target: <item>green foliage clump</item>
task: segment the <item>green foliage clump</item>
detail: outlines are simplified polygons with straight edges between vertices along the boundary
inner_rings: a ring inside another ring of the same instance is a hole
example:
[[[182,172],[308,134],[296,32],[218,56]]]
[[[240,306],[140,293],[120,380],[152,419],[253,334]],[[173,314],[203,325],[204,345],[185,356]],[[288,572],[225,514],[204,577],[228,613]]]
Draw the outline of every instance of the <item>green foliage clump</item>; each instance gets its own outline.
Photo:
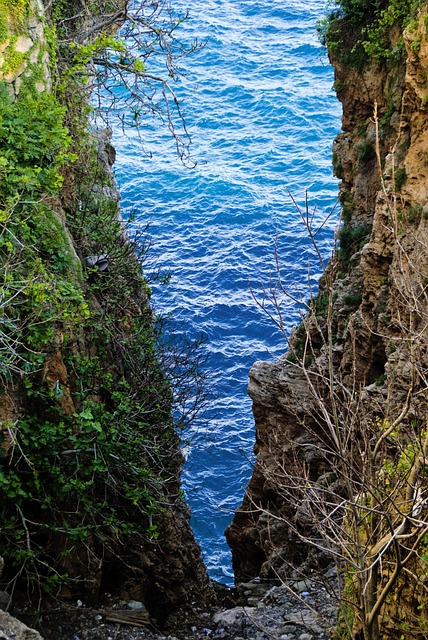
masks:
[[[320,293],[314,297],[311,301],[311,306],[316,316],[322,316],[326,315],[327,311],[330,302],[329,293]]]
[[[366,140],[357,147],[358,151],[358,158],[361,163],[365,164],[376,158],[376,153],[374,145],[370,141]]]
[[[25,54],[16,50],[15,46],[17,38],[15,37],[11,39],[9,46],[8,46],[5,51],[6,60],[1,70],[4,75],[16,73],[23,63],[25,59]]]
[[[404,167],[399,167],[395,169],[394,176],[395,189],[397,192],[401,191],[402,187],[403,187],[407,179],[407,173]]]
[[[348,191],[341,191],[339,197],[341,204],[341,213],[343,220],[345,224],[349,223],[352,217],[352,214],[354,210],[353,197],[352,193]]]
[[[65,110],[57,102],[53,95],[47,93],[33,94],[26,92],[21,95],[18,101],[12,101],[5,82],[0,87],[0,189],[5,196],[13,196],[17,192],[28,197],[35,197],[38,193],[53,194],[57,192],[63,182],[59,170],[67,163],[76,158],[67,151],[72,141],[63,123]]]
[[[26,0],[0,0],[0,43],[3,43],[10,37],[11,33],[18,31],[23,24],[28,4]]]
[[[167,345],[163,322],[155,319],[148,304],[149,288],[142,271],[146,244],[129,239],[111,190],[111,179],[98,164],[96,143],[87,136],[74,140],[74,154],[70,154],[70,135],[61,123],[65,113],[52,96],[40,95],[16,105],[7,98],[0,108],[0,186],[6,203],[0,217],[0,242],[2,265],[1,297],[2,331],[0,342],[0,375],[5,386],[18,384],[23,412],[18,421],[2,425],[1,438],[6,457],[0,467],[0,486],[2,490],[1,544],[6,563],[5,579],[56,594],[64,584],[79,594],[95,580],[91,561],[132,564],[130,546],[135,549],[162,543],[164,504],[181,501],[178,479],[180,463],[178,427],[184,426],[187,418],[182,411],[174,421],[171,407],[182,408],[196,391],[197,365],[185,346]],[[63,194],[68,227],[81,260],[77,259],[60,217],[47,203],[56,201],[66,175],[68,185]],[[87,108],[76,104],[72,125],[79,136],[85,128]],[[82,272],[86,256],[104,254],[108,269],[89,264]],[[49,375],[52,358],[58,357],[58,340],[61,344],[58,380]],[[181,394],[174,394],[170,377],[180,380]],[[9,452],[10,433],[15,446]],[[127,559],[120,561],[126,546]],[[182,381],[189,380],[188,391]],[[74,166],[69,160],[79,157]],[[87,558],[86,564],[75,558]]]
[[[415,204],[410,206],[405,209],[405,219],[409,222],[414,224],[418,224],[421,219],[425,219],[426,214],[422,206],[418,204]]]
[[[56,48],[60,76],[55,78],[55,94],[33,92],[38,70],[28,65],[33,77],[23,81],[17,102],[12,101],[5,84],[0,86],[0,378],[4,391],[18,401],[11,420],[0,424],[0,485],[2,492],[0,543],[5,560],[4,581],[31,594],[47,591],[57,596],[65,584],[67,593],[97,592],[105,565],[141,569],[141,552],[162,552],[163,519],[171,519],[171,507],[181,508],[179,432],[200,405],[199,345],[167,341],[164,323],[154,315],[149,305],[150,288],[142,272],[146,246],[139,238],[130,240],[120,216],[109,170],[99,166],[98,145],[88,133],[88,62],[105,55],[110,63],[137,76],[145,73],[144,57],[129,57],[122,40],[95,31],[84,45],[79,42],[81,22],[89,9],[96,17],[117,9],[116,1],[86,2],[80,7],[68,0],[59,0],[47,6],[47,16],[54,19],[46,32],[51,55]],[[14,7],[18,26],[18,8],[27,8],[26,0],[0,0],[0,28],[10,29],[10,13],[2,12],[3,6]],[[147,58],[152,50],[152,37],[163,39],[162,27],[151,32]],[[105,267],[87,259],[102,254]],[[61,43],[55,37],[61,31]]]
[[[26,377],[23,384],[28,411],[16,425],[8,425],[13,433],[15,444],[25,455],[14,458],[0,469],[0,483],[3,499],[2,546],[9,576],[17,572],[28,581],[48,591],[54,579],[56,588],[68,581],[79,590],[88,568],[72,562],[78,546],[82,546],[103,557],[120,555],[124,539],[130,536],[140,538],[142,542],[159,538],[158,525],[162,515],[160,506],[165,484],[174,475],[178,449],[178,437],[171,423],[167,382],[159,366],[155,375],[153,347],[140,341],[140,355],[144,351],[145,357],[138,362],[144,374],[138,375],[138,382],[145,385],[137,400],[134,396],[135,390],[124,380],[117,382],[111,372],[99,373],[105,362],[103,355],[92,358],[78,358],[70,349],[66,363],[74,373],[79,385],[75,390],[77,409],[73,414],[64,411],[62,400],[68,390],[59,382],[52,388],[35,374]],[[107,348],[106,340],[96,328],[92,337],[102,341],[101,347]],[[152,460],[168,460],[165,451],[169,454],[169,464],[155,466]],[[153,342],[153,334],[146,329],[144,341]],[[31,545],[27,539],[27,531],[31,531]]]
[[[304,358],[308,343],[307,329],[303,320],[298,326],[292,340],[289,351],[287,355],[287,360],[291,362],[295,362],[300,361]],[[308,365],[311,363],[307,360],[306,365]]]
[[[337,152],[333,152],[332,157],[332,161],[334,172],[334,174],[337,178],[342,179],[344,175],[344,172],[343,167],[338,158]]]
[[[370,225],[363,224],[352,226],[349,224],[344,224],[340,230],[339,235],[339,245],[338,258],[340,263],[343,268],[348,268],[350,265],[351,256],[363,247],[370,237],[371,229]]]
[[[37,369],[43,360],[39,350],[52,339],[56,324],[61,323],[69,326],[87,315],[88,309],[79,290],[81,273],[71,242],[60,221],[47,204],[46,197],[55,195],[62,183],[60,169],[73,158],[68,152],[70,141],[68,132],[62,124],[64,112],[52,95],[23,93],[18,101],[13,102],[4,83],[0,88],[0,189],[2,204],[0,212],[0,258],[2,277],[0,281],[2,330],[0,344],[0,374],[3,380],[10,380],[12,374]]]
[[[361,292],[356,292],[356,293],[345,295],[343,299],[344,304],[350,307],[354,308],[358,308],[362,301],[362,296]]]
[[[412,20],[423,3],[422,0],[391,0],[387,2],[366,0],[334,0],[334,9],[319,23],[318,28],[321,41],[326,45],[333,56],[347,66],[361,70],[369,61],[374,60],[379,64],[389,61],[400,60],[404,51],[402,38],[395,43],[391,42],[391,34],[394,28],[398,28],[401,32]]]

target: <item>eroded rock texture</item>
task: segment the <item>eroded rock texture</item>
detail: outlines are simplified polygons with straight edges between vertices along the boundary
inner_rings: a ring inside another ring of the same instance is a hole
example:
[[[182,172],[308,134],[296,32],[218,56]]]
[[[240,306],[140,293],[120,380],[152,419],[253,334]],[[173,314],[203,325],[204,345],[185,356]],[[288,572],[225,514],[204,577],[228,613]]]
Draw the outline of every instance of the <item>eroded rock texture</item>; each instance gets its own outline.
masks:
[[[276,363],[256,362],[250,373],[249,393],[252,399],[256,428],[256,464],[243,501],[226,533],[232,552],[237,583],[258,576],[268,579],[285,578],[325,568],[333,560],[332,548],[344,555],[334,539],[330,548],[325,533],[329,525],[323,504],[337,505],[350,494],[342,475],[336,474],[330,453],[340,441],[355,468],[350,475],[355,490],[357,470],[364,476],[367,450],[374,451],[378,464],[381,454],[374,443],[378,440],[386,444],[381,453],[394,468],[398,458],[393,452],[423,440],[427,411],[427,358],[428,194],[428,110],[428,48],[425,6],[416,24],[404,32],[406,55],[402,65],[388,70],[375,64],[363,71],[350,70],[334,59],[338,96],[343,106],[342,131],[333,143],[333,163],[339,179],[343,221],[339,249],[320,282],[318,300],[322,302],[294,334],[289,352]],[[381,434],[396,420],[399,432],[395,443]],[[405,617],[398,600],[394,603],[396,619]],[[426,480],[419,478],[419,493],[426,491]],[[413,489],[406,496],[415,503]]]

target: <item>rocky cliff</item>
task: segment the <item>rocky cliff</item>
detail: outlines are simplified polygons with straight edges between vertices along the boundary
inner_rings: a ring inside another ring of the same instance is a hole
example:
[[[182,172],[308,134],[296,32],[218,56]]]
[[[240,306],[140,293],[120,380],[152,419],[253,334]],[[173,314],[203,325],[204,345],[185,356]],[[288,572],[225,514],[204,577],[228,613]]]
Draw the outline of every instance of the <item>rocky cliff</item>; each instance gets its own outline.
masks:
[[[427,384],[428,180],[427,166],[428,44],[427,36],[428,8],[425,2],[414,3],[412,20],[408,3],[392,2],[375,5],[346,1],[329,16],[326,38],[335,72],[335,87],[343,108],[342,131],[333,143],[333,165],[340,182],[341,224],[335,253],[319,284],[319,292],[290,341],[288,352],[277,362],[256,362],[251,371],[249,387],[256,427],[256,464],[243,501],[226,533],[232,552],[237,582],[258,576],[266,580],[321,579],[333,565],[339,570],[342,637],[369,638],[387,637],[406,638],[426,637],[426,535],[428,531],[426,457]]]
[[[17,0],[0,3],[0,194],[1,293],[0,380],[1,457],[0,482],[2,493],[0,548],[5,561],[3,584],[7,591],[2,601],[53,604],[79,599],[85,604],[99,602],[105,593],[141,601],[160,623],[175,609],[209,602],[213,592],[189,523],[189,512],[180,488],[181,457],[177,427],[172,417],[173,383],[166,370],[174,355],[163,339],[162,331],[150,307],[150,290],[143,275],[144,246],[129,237],[120,215],[119,200],[111,167],[115,157],[106,130],[89,134],[88,100],[95,56],[101,56],[106,47],[123,51],[123,43],[116,44],[112,34],[126,16],[127,2],[90,3],[74,0],[59,3]],[[143,65],[134,64],[136,73],[144,74]]]

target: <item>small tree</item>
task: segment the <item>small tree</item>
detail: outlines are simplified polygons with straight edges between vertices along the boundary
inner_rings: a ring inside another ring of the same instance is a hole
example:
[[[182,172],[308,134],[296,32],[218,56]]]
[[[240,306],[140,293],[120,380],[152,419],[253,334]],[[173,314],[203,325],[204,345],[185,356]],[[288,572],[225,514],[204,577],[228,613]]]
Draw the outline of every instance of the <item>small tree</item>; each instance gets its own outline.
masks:
[[[144,148],[144,132],[151,118],[159,118],[168,128],[175,142],[178,155],[183,162],[193,166],[189,153],[191,140],[182,111],[180,101],[172,85],[180,78],[180,60],[202,47],[197,40],[184,45],[176,36],[178,27],[188,19],[188,13],[176,15],[167,0],[144,0],[137,2],[129,0],[105,0],[95,3],[90,0],[68,0],[59,4],[49,3],[46,8],[57,30],[59,42],[60,68],[64,73],[68,90],[77,83],[89,94],[97,116],[108,124],[116,117],[124,131],[131,127],[138,132]]]

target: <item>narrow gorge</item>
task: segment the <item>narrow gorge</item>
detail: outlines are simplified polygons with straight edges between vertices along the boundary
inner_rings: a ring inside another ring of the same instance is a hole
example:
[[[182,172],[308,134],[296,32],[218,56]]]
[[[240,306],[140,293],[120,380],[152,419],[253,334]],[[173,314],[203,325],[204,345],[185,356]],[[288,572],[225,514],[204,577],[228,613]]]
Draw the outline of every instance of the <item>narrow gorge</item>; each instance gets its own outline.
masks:
[[[333,168],[340,181],[341,218],[335,249],[327,265],[319,254],[323,274],[288,341],[288,351],[276,362],[256,362],[251,370],[249,388],[256,426],[255,465],[242,502],[225,534],[232,551],[236,590],[215,584],[209,578],[190,524],[190,514],[181,486],[180,430],[186,420],[174,412],[174,371],[195,370],[191,351],[185,359],[164,341],[163,326],[153,312],[144,272],[145,246],[130,233],[120,214],[120,198],[112,170],[115,154],[108,129],[91,126],[90,94],[97,80],[103,82],[114,110],[116,95],[106,79],[109,72],[125,86],[140,89],[147,76],[145,61],[157,46],[166,54],[167,72],[173,78],[174,21],[159,23],[158,2],[135,6],[125,0],[57,0],[0,0],[0,234],[2,270],[0,346],[1,498],[0,552],[3,557],[0,632],[4,638],[41,638],[9,614],[41,629],[46,639],[61,637],[78,639],[77,628],[62,622],[83,605],[102,619],[106,606],[136,603],[138,625],[126,636],[108,627],[81,638],[152,638],[161,629],[180,638],[306,639],[326,638],[419,640],[428,637],[427,351],[428,217],[428,2],[345,0],[336,3],[319,28],[335,71],[335,89],[343,108],[342,131],[333,142]],[[128,20],[133,38],[150,33],[142,58],[115,33]],[[339,611],[321,627],[314,623],[329,597]],[[267,611],[281,621],[247,628],[244,620]],[[317,252],[317,232],[308,209],[302,220]],[[131,103],[131,115],[137,124],[145,113],[141,103]]]

